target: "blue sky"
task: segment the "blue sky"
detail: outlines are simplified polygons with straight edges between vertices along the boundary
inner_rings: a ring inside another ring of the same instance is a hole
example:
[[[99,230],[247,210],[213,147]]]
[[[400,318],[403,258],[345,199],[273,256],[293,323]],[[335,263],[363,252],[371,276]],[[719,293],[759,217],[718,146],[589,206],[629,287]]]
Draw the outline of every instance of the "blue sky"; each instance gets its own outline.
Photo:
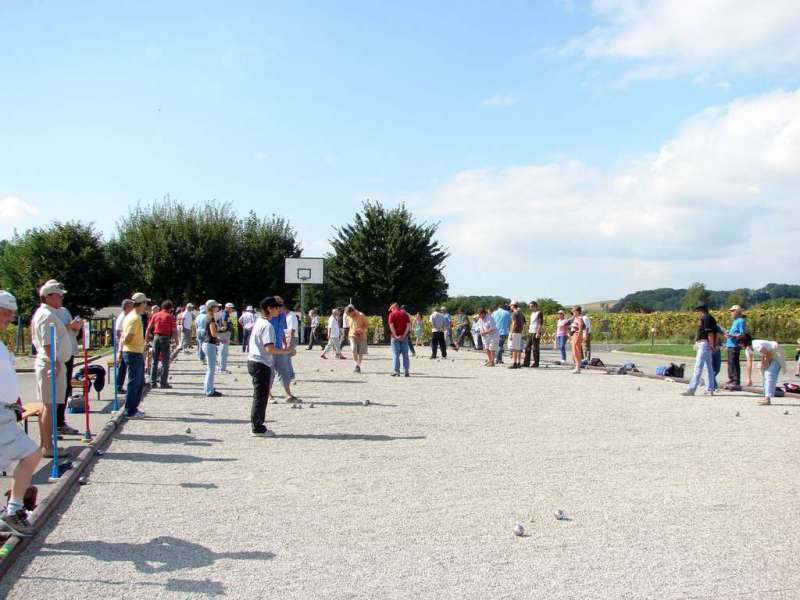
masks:
[[[760,286],[770,281],[791,281],[800,159],[800,5],[792,0],[692,2],[658,0],[541,1],[535,2],[354,3],[170,2],[105,3],[7,2],[0,4],[0,236],[57,219],[92,221],[107,236],[132,205],[168,195],[183,202],[228,201],[240,212],[276,213],[289,219],[312,256],[324,252],[333,227],[348,222],[366,197],[391,205],[405,201],[421,219],[441,222],[442,240],[453,252],[446,270],[452,293],[498,293],[517,298],[551,295],[564,301],[610,300],[635,289],[686,285],[698,279],[714,287]],[[760,254],[767,235],[771,260],[742,267],[741,257]]]

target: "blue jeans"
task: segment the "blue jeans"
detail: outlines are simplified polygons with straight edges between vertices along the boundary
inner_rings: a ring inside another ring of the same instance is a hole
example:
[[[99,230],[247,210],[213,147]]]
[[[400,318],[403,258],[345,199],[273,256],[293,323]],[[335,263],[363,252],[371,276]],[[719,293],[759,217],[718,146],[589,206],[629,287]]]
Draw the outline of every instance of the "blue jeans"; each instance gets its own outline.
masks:
[[[197,342],[198,346],[197,353],[198,357],[202,362],[206,363],[206,356],[203,348],[205,335],[203,334],[197,334]]]
[[[219,355],[219,367],[221,372],[226,371],[227,367],[229,349],[230,343],[221,342],[218,347]]]
[[[508,338],[508,334],[500,334],[499,339],[499,346],[496,359],[497,362],[502,362],[502,359],[505,347],[505,344]]]
[[[393,362],[394,372],[399,374],[400,370],[400,358],[402,354],[404,373],[409,373],[409,347],[407,338],[391,340],[391,345],[393,356]]]
[[[204,343],[205,348],[203,349],[206,356],[207,364],[204,382],[204,393],[209,397],[214,391],[214,379],[218,347],[214,344]]]
[[[714,375],[712,354],[710,344],[706,341],[700,341],[698,347],[693,375],[689,384],[689,390],[694,392],[699,385],[704,367],[707,372],[706,376],[707,388],[710,392],[716,389],[715,373]]]
[[[127,366],[128,378],[128,384],[125,403],[126,415],[131,416],[136,414],[142,398],[145,380],[144,357],[144,353],[128,352],[123,352],[123,359]]]
[[[776,387],[780,370],[780,363],[777,359],[773,359],[764,371],[764,398],[770,398],[774,397]]]
[[[285,390],[288,392],[291,379],[291,365],[289,355],[283,354],[273,355],[274,363],[272,371],[273,380],[276,373],[280,378]]]
[[[557,347],[560,352],[561,358],[562,361],[566,361],[566,352],[567,336],[558,335],[557,338]]]

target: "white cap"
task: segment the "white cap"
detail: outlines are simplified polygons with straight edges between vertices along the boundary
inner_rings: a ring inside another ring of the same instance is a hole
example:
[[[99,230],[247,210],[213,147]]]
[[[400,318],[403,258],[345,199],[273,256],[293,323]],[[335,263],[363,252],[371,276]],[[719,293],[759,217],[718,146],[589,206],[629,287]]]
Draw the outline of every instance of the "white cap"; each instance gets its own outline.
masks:
[[[66,294],[66,290],[64,289],[63,284],[54,279],[50,279],[42,285],[39,291],[39,296],[43,297],[54,293],[62,295],[62,296]]]
[[[205,304],[206,310],[209,310],[213,308],[219,307],[219,305],[215,300],[211,299],[208,299]]]
[[[205,304],[201,304],[199,308],[199,312],[204,313],[206,312],[206,306]]]
[[[742,310],[740,305],[736,304],[732,306],[731,306],[729,310],[730,311],[735,311],[739,312]]]
[[[146,302],[150,302],[150,300],[145,294],[141,292],[137,292],[137,293],[132,294],[131,299],[134,303],[134,304],[138,304]]]
[[[225,304],[225,308],[231,308],[231,309],[235,308],[234,304],[230,302],[229,302]]]
[[[10,310],[16,312],[18,308],[16,298],[10,293],[4,290],[0,290],[0,308]]]
[[[252,312],[253,311],[253,307],[250,305],[248,305],[245,310],[246,311]]]
[[[186,307],[189,308],[194,308],[194,307],[193,303],[190,302],[186,304]]]

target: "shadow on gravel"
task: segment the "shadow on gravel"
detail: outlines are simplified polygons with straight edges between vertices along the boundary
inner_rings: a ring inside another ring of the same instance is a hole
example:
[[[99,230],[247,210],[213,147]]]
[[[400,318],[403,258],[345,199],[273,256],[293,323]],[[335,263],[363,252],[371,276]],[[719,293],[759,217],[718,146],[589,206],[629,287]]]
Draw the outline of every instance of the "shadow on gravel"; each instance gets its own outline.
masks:
[[[424,440],[427,436],[393,436],[378,434],[350,434],[346,433],[330,434],[278,434],[274,437],[284,439],[330,440],[335,441],[365,441],[380,442],[410,440]]]
[[[227,425],[229,424],[233,425],[238,424],[250,424],[250,420],[234,419],[225,418],[215,419],[183,417],[147,417],[143,420],[150,421],[169,421],[183,423],[199,423]]]
[[[187,592],[211,596],[225,596],[225,590],[223,583],[209,580],[197,580],[170,578],[164,584],[157,582],[132,582],[128,580],[119,581],[104,579],[85,579],[65,577],[21,576],[20,579],[69,583],[79,583],[98,584],[114,586],[128,586],[132,585],[145,587],[162,588],[166,591],[172,591]]]
[[[184,464],[206,462],[233,462],[239,460],[232,458],[206,458],[188,455],[176,454],[141,453],[133,452],[129,453],[119,452],[109,452],[104,455],[104,459],[129,461],[138,462],[149,462],[169,464]]]
[[[124,481],[100,480],[92,479],[90,483],[97,485],[118,485],[168,487],[180,487],[186,489],[202,489],[204,490],[219,489],[218,485],[214,483],[196,483],[192,482],[176,483],[160,483],[146,482]]]
[[[432,375],[416,373],[412,370],[411,372],[410,378],[445,379],[458,380],[466,380],[477,379],[477,376],[458,376]],[[371,374],[379,375],[391,375],[393,372],[388,371],[384,372],[375,372]]]
[[[362,406],[362,401],[315,401],[314,404],[320,406]],[[390,404],[374,402],[370,402],[370,407],[397,407],[398,405],[394,404]],[[311,398],[303,395],[302,398],[304,400]]]
[[[339,380],[333,379],[329,380],[307,379],[301,379],[300,382],[302,383],[306,382],[311,383],[318,383],[341,384],[363,384],[367,381],[357,380]]]
[[[102,541],[68,541],[42,545],[40,554],[49,555],[79,555],[89,556],[99,561],[108,562],[130,562],[141,573],[153,574],[170,572],[185,569],[197,569],[213,565],[218,560],[271,560],[275,555],[271,552],[256,551],[238,552],[223,552],[217,553],[199,544],[168,536],[159,536],[143,544],[127,543],[117,543]],[[195,584],[204,583],[191,580],[181,580]]]
[[[121,440],[152,443],[153,444],[180,444],[209,446],[215,442],[220,443],[224,440],[215,438],[197,438],[193,436],[184,434],[166,435],[156,435],[120,433],[114,439]]]

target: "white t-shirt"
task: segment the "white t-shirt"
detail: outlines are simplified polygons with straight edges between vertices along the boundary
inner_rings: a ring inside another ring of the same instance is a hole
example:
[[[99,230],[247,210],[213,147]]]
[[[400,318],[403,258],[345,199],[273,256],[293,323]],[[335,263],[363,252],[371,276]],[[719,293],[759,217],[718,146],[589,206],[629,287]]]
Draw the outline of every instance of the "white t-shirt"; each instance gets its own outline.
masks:
[[[752,340],[752,346],[754,350],[760,353],[768,352],[773,353],[778,349],[778,343],[774,341],[760,340]]]
[[[320,322],[320,317],[316,315],[311,319],[311,323],[310,325],[312,329],[316,329],[319,326]]]
[[[248,360],[266,365],[272,367],[274,363],[273,357],[266,349],[267,344],[276,344],[275,330],[271,323],[263,317],[259,317],[256,321],[252,329],[248,347]]]
[[[539,321],[539,316],[541,313],[541,311],[533,311],[530,316],[529,333],[533,334],[540,333],[541,325]]]
[[[582,316],[585,326],[585,333],[590,334],[592,330],[590,317],[587,315]]]
[[[180,319],[179,319],[181,323],[182,329],[190,330],[192,327],[193,319],[193,315],[191,311],[185,310],[181,315]]]
[[[487,313],[485,317],[479,320],[480,322],[480,332],[483,338],[490,340],[499,336],[496,322],[492,315]]]
[[[328,320],[328,324],[327,326],[330,333],[328,334],[333,338],[337,338],[340,334],[340,328],[339,323],[337,318],[331,315]]]
[[[292,337],[299,337],[299,322],[296,313],[292,312],[286,313],[286,319],[287,327],[286,325],[287,334],[288,336],[288,331],[292,329]]]
[[[31,338],[34,345],[37,349],[37,361],[49,362],[50,357],[45,350],[45,346],[50,346],[49,326],[54,324],[56,331],[56,357],[58,362],[65,363],[72,355],[72,343],[69,338],[68,331],[54,309],[45,304],[41,304],[32,317]]]
[[[0,403],[4,404],[9,404],[16,403],[19,396],[19,384],[15,369],[15,362],[13,356],[2,342],[0,342]]]
[[[241,316],[239,320],[240,323],[245,330],[251,330],[253,327],[255,322],[255,318],[254,314],[250,311],[245,311]]]

